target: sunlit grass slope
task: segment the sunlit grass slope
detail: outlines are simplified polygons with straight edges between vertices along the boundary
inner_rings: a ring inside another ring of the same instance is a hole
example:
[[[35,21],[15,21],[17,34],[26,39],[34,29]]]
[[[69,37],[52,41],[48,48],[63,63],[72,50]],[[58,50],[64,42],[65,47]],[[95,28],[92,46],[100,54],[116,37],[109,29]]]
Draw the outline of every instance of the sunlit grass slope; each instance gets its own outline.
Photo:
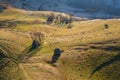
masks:
[[[72,26],[74,26],[70,29],[68,29],[66,25],[62,26],[58,24],[54,24],[54,23],[49,25],[45,24],[47,17],[50,13],[51,12],[34,12],[21,10],[19,9],[9,8],[0,13],[0,21],[3,21],[3,23],[8,24],[7,22],[11,22],[16,24],[16,26],[9,28],[0,28],[0,48],[1,52],[0,53],[8,57],[4,57],[0,58],[0,80],[118,80],[120,79],[119,75],[120,69],[119,67],[120,65],[120,20],[116,19],[106,20],[99,20],[77,21],[73,21]],[[29,58],[25,59],[21,60],[23,61],[18,60],[18,58],[22,53],[22,57],[25,57],[30,54],[25,55],[27,54],[23,53],[31,46],[32,42],[30,35],[31,32],[41,32],[43,33],[45,37],[43,45],[37,51],[32,54],[35,55]],[[64,50],[60,58],[57,62],[56,64],[52,65],[49,63],[53,54],[53,49],[55,48],[57,47]],[[107,29],[105,25],[105,24],[108,24]],[[2,64],[3,61],[6,64]]]

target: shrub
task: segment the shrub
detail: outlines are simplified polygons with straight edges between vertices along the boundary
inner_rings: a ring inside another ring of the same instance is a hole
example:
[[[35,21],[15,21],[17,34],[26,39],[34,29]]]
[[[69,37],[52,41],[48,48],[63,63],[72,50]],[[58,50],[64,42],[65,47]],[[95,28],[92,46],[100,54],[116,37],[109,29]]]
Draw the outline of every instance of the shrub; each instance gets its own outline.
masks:
[[[32,40],[36,42],[37,44],[42,45],[44,42],[44,37],[43,33],[39,32],[33,32],[35,33],[30,33]]]
[[[106,23],[104,26],[105,29],[108,29],[109,27],[108,23],[107,25]]]
[[[66,27],[69,29],[73,28],[74,27],[70,24]]]

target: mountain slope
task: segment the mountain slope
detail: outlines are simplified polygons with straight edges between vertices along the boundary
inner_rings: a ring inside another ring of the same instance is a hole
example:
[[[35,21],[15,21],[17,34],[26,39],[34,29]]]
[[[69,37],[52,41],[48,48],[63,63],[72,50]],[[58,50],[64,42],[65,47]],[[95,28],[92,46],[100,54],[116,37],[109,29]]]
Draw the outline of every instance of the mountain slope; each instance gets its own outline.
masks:
[[[37,9],[37,11],[42,10],[46,10],[55,11],[67,13],[72,14],[78,17],[82,17],[82,18],[86,17],[90,19],[97,18],[118,18],[120,15],[120,0],[78,0],[80,1],[76,0],[72,1],[74,0],[33,0],[35,1],[31,0],[7,0],[6,2],[3,0],[1,0],[1,4],[2,2],[7,3],[15,7],[23,9],[36,11]]]
[[[28,14],[31,12],[27,11],[13,8],[9,8],[0,13],[1,20],[2,24],[5,24],[4,27],[0,27],[0,79],[3,80],[51,80],[49,79],[56,80],[91,80],[89,79],[96,80],[111,80],[116,79],[114,80],[119,80],[120,68],[119,69],[120,63],[119,57],[120,47],[120,29],[119,24],[120,26],[120,20],[118,19],[104,20],[97,20],[77,21],[73,21],[72,24],[73,28],[67,28],[67,25],[62,25],[53,23],[49,25],[47,23],[46,25],[47,16],[50,15],[50,12],[44,12],[43,11],[44,15],[39,12],[33,12],[29,15]],[[28,52],[32,43],[32,40],[30,34],[36,32],[41,32],[45,35],[44,43],[43,45],[29,53]],[[54,48],[57,48],[55,47],[59,47],[59,48],[64,50],[64,51],[59,59],[55,64],[51,65],[50,63],[53,53]],[[9,27],[7,25],[10,23],[14,23],[16,26],[13,25]],[[27,16],[21,19],[19,18],[24,16],[27,15],[29,16]],[[21,59],[19,59],[19,56],[21,56]]]

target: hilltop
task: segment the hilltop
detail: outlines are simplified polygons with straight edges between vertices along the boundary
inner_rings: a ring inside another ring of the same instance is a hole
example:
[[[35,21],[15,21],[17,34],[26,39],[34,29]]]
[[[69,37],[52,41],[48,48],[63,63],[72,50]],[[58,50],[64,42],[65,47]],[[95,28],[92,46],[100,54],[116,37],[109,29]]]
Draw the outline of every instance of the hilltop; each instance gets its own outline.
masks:
[[[10,5],[17,8],[22,9],[34,11],[52,11],[61,12],[74,15],[74,16],[82,18],[95,19],[100,18],[98,19],[103,19],[118,18],[120,17],[120,0],[95,0],[97,1],[93,0],[79,0],[81,1],[75,0],[33,0],[35,1],[31,0],[16,0],[18,1],[14,0],[0,0],[0,3],[4,3],[5,4]]]
[[[98,19],[92,20],[83,20],[85,21],[77,20],[78,21],[74,20],[73,21],[71,25],[72,27],[70,28],[66,25],[62,25],[53,23],[48,25],[46,21],[51,12],[47,11],[45,12],[41,12],[37,11],[33,12],[9,7],[0,13],[0,55],[0,80],[54,80],[111,80],[116,79],[114,80],[119,80],[120,68],[119,69],[120,63],[120,36],[119,38],[120,32],[120,20],[118,19],[112,19],[102,20]],[[44,42],[42,45],[30,52],[29,52],[33,41],[32,41],[30,33],[39,32],[43,33],[44,37]],[[64,50],[64,51],[58,61],[53,65],[50,64],[51,58],[53,54],[53,50],[57,47],[59,47],[59,48]],[[56,15],[60,13],[53,12],[55,16]]]

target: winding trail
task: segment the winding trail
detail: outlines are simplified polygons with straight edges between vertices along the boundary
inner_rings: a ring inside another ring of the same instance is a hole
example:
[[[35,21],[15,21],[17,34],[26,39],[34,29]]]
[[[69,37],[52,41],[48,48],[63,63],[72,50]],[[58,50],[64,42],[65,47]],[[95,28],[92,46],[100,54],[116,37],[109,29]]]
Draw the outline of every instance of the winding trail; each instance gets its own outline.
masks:
[[[21,17],[14,20],[9,21],[9,22],[13,22],[18,21],[25,18],[29,16],[34,12],[32,11],[28,11],[28,14],[25,15]]]

